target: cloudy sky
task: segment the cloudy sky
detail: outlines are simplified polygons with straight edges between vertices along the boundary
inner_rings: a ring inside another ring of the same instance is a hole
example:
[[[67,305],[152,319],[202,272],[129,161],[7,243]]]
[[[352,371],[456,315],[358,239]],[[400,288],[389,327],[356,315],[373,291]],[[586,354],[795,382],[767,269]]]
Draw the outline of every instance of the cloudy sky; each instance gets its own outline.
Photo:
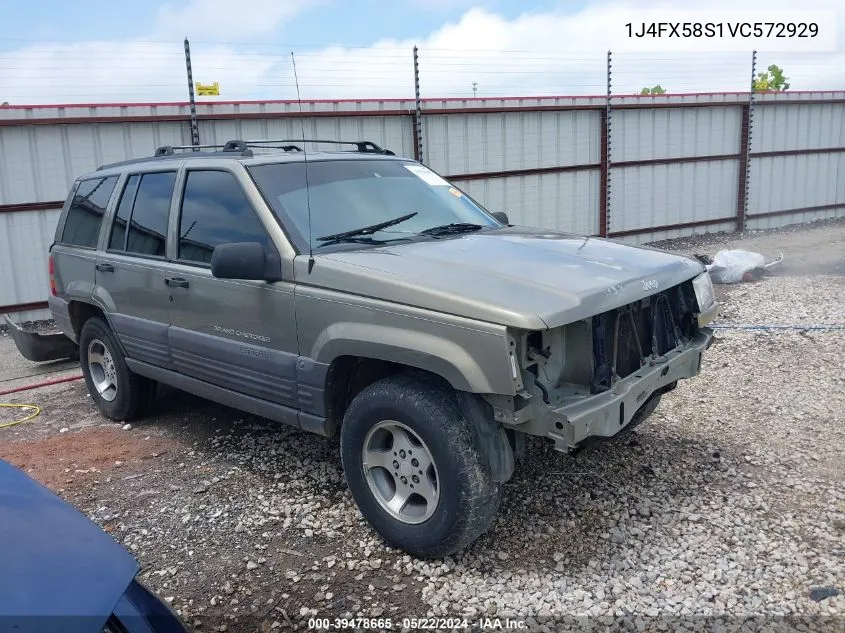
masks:
[[[296,98],[290,53],[295,53],[303,99],[413,97],[412,47],[419,46],[422,97],[466,97],[485,96],[604,94],[606,87],[606,50],[613,49],[613,93],[628,94],[658,83],[671,92],[745,90],[751,78],[751,50],[715,51],[690,44],[684,52],[659,43],[649,50],[634,50],[623,29],[635,10],[652,10],[657,19],[670,19],[681,3],[656,0],[174,0],[123,2],[97,0],[0,0],[0,100],[15,104],[183,101],[187,92],[182,38],[190,38],[195,82],[220,82],[222,100]],[[845,11],[822,24],[837,49],[825,52],[760,51],[759,65],[779,64],[784,67],[794,89],[845,89]],[[773,11],[791,9],[800,20],[804,11],[838,9],[841,0],[712,0],[706,4],[713,20],[730,20],[729,10],[743,9],[751,19],[768,20]]]

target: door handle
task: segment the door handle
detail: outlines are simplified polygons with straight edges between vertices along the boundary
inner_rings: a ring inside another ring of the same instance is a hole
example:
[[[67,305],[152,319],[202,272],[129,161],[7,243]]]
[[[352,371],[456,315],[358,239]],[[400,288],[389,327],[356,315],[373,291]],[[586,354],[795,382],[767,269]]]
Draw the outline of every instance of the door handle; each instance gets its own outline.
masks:
[[[188,288],[189,286],[189,280],[179,277],[174,277],[172,278],[165,278],[165,282],[169,287]]]
[[[110,264],[106,263],[98,263],[95,267],[97,271],[104,272],[114,272],[114,266]]]

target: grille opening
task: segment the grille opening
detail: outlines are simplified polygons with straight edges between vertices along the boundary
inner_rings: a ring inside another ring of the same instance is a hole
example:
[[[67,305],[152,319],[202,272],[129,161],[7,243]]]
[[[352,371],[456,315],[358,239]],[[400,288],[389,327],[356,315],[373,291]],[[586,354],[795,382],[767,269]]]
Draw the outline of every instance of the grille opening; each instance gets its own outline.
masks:
[[[621,379],[636,373],[644,366],[653,361],[658,361],[666,354],[677,347],[687,343],[696,335],[698,326],[695,318],[696,302],[691,280],[645,298],[592,317],[593,351],[592,376],[590,381],[591,393],[600,393],[611,388],[614,380]]]

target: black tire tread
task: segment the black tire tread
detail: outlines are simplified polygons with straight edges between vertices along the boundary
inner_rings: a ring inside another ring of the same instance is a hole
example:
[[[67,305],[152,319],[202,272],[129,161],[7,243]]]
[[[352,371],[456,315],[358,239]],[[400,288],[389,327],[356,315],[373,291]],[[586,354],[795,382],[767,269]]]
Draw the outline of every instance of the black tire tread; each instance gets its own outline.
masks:
[[[105,416],[116,421],[126,421],[138,418],[148,409],[154,398],[157,384],[151,380],[133,373],[127,366],[122,349],[107,322],[102,317],[91,317],[84,323],[79,336],[80,363],[85,381],[92,399]],[[111,402],[104,401],[96,391],[87,366],[87,352],[88,342],[93,338],[98,338],[107,345],[114,361],[120,384],[117,398]]]
[[[448,384],[435,376],[409,372],[388,377],[372,384],[358,394],[344,415],[344,422],[360,414],[372,399],[392,401],[398,408],[414,408],[427,419],[439,425],[439,430],[456,457],[461,469],[460,473],[469,484],[460,491],[459,507],[463,509],[451,532],[438,542],[411,553],[424,558],[442,557],[459,551],[474,541],[488,529],[498,511],[503,487],[492,479],[478,450],[470,424],[463,416],[454,391]],[[407,550],[405,545],[383,534],[383,538],[392,546]]]
[[[662,393],[655,394],[647,401],[643,405],[635,414],[634,418],[622,429],[613,437],[625,437],[651,417],[662,399]]]

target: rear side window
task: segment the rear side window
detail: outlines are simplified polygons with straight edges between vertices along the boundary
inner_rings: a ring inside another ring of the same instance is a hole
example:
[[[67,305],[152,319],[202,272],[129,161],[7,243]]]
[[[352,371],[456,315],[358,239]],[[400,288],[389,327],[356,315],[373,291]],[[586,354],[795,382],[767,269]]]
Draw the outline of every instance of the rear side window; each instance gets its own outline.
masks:
[[[126,227],[129,221],[137,192],[140,176],[136,174],[129,177],[122,193],[113,222],[109,243],[108,250],[125,250]]]
[[[62,243],[81,247],[96,248],[100,229],[105,211],[117,181],[116,175],[111,177],[89,179],[79,182],[76,192],[71,201],[66,217],[61,239]]]
[[[146,255],[164,257],[165,253],[169,209],[176,178],[176,172],[161,172],[157,173],[136,174],[129,177],[122,193],[109,240],[109,249]]]
[[[269,243],[269,237],[237,180],[232,174],[224,171],[194,170],[188,172],[182,203],[179,225],[179,259],[199,263],[210,263],[214,247],[220,244],[239,242],[258,242],[267,247]]]

